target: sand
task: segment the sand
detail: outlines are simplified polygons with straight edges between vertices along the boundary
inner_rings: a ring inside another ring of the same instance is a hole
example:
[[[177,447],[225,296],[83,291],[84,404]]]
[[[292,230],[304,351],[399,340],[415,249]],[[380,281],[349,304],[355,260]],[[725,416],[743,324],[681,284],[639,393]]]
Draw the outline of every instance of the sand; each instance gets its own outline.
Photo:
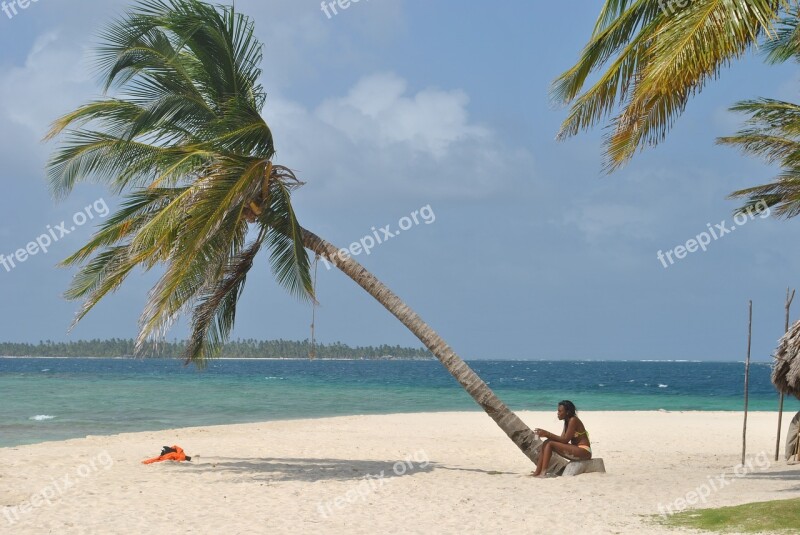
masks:
[[[652,522],[653,515],[686,507],[712,507],[800,496],[800,466],[774,460],[777,413],[750,413],[748,428],[748,465],[740,468],[742,414],[727,412],[584,412],[580,414],[591,435],[595,457],[604,458],[607,474],[586,474],[570,478],[533,479],[527,476],[533,467],[485,414],[459,412],[342,417],[195,428],[105,436],[0,449],[0,533],[213,534],[308,533],[607,533],[677,533]],[[140,460],[157,455],[162,445],[181,444],[194,462],[141,465]],[[560,428],[554,413],[519,413],[529,425],[556,431]],[[785,430],[793,414],[785,414]]]

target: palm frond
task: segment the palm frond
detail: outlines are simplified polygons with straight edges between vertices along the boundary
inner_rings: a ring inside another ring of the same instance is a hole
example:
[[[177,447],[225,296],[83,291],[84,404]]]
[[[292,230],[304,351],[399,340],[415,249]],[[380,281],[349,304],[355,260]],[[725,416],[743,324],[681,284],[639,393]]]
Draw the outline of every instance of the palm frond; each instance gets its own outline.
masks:
[[[782,172],[770,183],[739,190],[732,193],[729,198],[745,198],[747,203],[737,209],[737,213],[742,213],[760,206],[769,208],[777,218],[791,218],[800,214],[800,106],[792,103],[770,99],[743,101],[735,105],[732,110],[749,115],[744,127],[736,135],[718,138],[717,143],[738,148],[745,154],[762,158],[768,163],[780,165]]]
[[[293,295],[299,298],[313,300],[315,299],[308,255],[303,244],[302,232],[290,202],[292,183],[284,180],[271,180],[269,186],[269,209],[263,212],[259,220],[267,232],[266,239],[270,252],[270,261],[273,273],[279,283]],[[274,171],[279,174],[289,169],[279,168]]]
[[[701,90],[708,81],[719,76],[721,69],[743,54],[763,36],[770,33],[781,10],[789,4],[786,0],[694,0],[672,12],[661,7],[670,3],[650,0],[606,0],[595,29],[578,62],[554,82],[552,93],[555,100],[572,106],[557,136],[562,140],[609,118],[609,133],[605,139],[606,153],[605,169],[610,172],[627,162],[637,151],[661,142],[693,95]],[[583,89],[590,74],[611,62],[592,87]]]
[[[771,214],[778,218],[787,219],[800,215],[800,168],[788,173],[784,173],[771,183],[738,190],[730,194],[729,198],[734,199],[746,198],[745,204],[735,210],[735,214],[743,213],[749,214],[770,209]]]
[[[170,204],[175,198],[185,192],[189,188],[166,188],[164,189],[150,189],[136,191],[130,194],[114,214],[107,218],[87,244],[72,255],[61,262],[61,266],[71,266],[83,263],[99,250],[104,247],[109,247],[122,242],[129,243],[131,238],[137,234],[143,226],[149,222]],[[159,257],[160,261],[165,261],[168,257]]]
[[[782,18],[777,26],[775,34],[773,38],[766,41],[764,45],[764,50],[767,54],[767,61],[772,64],[785,62],[791,59],[797,60],[800,59],[800,27],[798,17],[800,13],[797,9],[793,9],[789,16]]]
[[[553,97],[558,103],[568,104],[575,101],[557,136],[562,140],[594,125],[611,112],[617,104],[624,100],[639,66],[643,61],[650,35],[644,31],[637,32],[638,28],[654,26],[659,21],[660,10],[654,2],[640,1],[633,2],[608,0],[606,4],[590,41],[585,47],[578,62],[554,81],[551,91]],[[590,74],[611,59],[616,53],[617,57],[594,85],[584,92],[584,86]]]
[[[260,233],[257,239],[240,253],[231,258],[219,279],[207,284],[194,310],[192,320],[192,331],[185,353],[186,363],[193,362],[199,367],[204,367],[208,359],[218,356],[235,323],[236,305],[243,289],[247,275],[253,264],[254,259],[263,244],[264,234]]]

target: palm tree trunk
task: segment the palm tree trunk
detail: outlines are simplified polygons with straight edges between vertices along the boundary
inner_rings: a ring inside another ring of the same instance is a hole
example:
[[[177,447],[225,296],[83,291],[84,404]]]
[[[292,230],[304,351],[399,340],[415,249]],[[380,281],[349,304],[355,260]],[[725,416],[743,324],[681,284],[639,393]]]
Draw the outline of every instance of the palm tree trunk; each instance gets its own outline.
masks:
[[[338,250],[331,244],[306,229],[301,229],[304,246],[327,259],[371,295],[406,326],[431,352],[443,365],[447,370],[531,461],[537,463],[542,442],[535,438],[531,429],[495,395],[485,382],[458,356],[448,344],[409,307],[387,287],[357,262],[347,255],[340,255]],[[557,471],[565,466],[567,461],[554,452],[548,471]]]

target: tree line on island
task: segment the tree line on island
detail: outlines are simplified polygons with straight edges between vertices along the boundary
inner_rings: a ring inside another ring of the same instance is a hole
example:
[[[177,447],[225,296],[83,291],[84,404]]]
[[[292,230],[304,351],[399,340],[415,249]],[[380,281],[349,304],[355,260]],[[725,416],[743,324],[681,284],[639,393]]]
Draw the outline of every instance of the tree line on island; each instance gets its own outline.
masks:
[[[0,356],[31,357],[86,357],[109,358],[132,357],[135,351],[136,340],[115,338],[106,340],[92,339],[94,340],[64,342],[41,341],[37,344],[0,342]],[[386,345],[353,347],[339,342],[328,344],[314,344],[315,358],[330,359],[399,360],[428,360],[433,358],[432,354],[425,349]],[[232,358],[308,358],[311,350],[311,342],[307,340],[300,341],[282,340],[263,340],[247,339],[227,342],[221,352],[221,357]],[[186,350],[186,341],[172,341],[150,344],[142,356],[149,358],[181,358]]]

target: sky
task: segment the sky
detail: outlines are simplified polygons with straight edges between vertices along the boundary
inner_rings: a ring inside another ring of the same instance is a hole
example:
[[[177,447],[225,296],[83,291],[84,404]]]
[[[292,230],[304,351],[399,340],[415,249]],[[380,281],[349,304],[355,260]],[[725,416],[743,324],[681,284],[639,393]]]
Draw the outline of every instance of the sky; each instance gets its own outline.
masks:
[[[294,193],[294,205],[302,225],[342,248],[379,235],[381,243],[355,257],[421,315],[463,357],[470,359],[639,359],[744,360],[747,348],[748,300],[754,301],[752,359],[767,361],[783,331],[786,288],[800,285],[800,222],[757,217],[737,225],[732,213],[738,204],[725,198],[734,190],[769,181],[779,170],[715,143],[715,137],[734,134],[743,118],[727,110],[735,101],[760,96],[796,100],[799,80],[796,65],[767,66],[757,50],[735,63],[692,100],[663,144],[638,154],[629,165],[609,176],[602,172],[602,126],[563,142],[554,139],[567,110],[551,100],[550,83],[577,60],[600,8],[597,2],[562,3],[507,0],[499,4],[445,0],[361,0],[327,15],[317,0],[238,0],[235,7],[254,18],[258,38],[264,43],[263,78],[268,97],[263,114],[276,140],[277,162],[294,169],[306,185]],[[120,199],[96,184],[81,184],[68,198],[56,201],[48,190],[43,167],[58,144],[40,141],[54,118],[102,94],[90,61],[100,30],[134,3],[120,0],[38,0],[10,17],[0,11],[0,178],[0,253],[15,260],[14,267],[0,265],[0,340],[26,342],[136,337],[137,320],[158,273],[137,273],[70,332],[79,304],[62,298],[73,272],[56,265],[85,242]],[[318,264],[317,338],[324,343],[421,345],[394,317],[343,274]],[[261,256],[252,269],[238,311],[233,338],[304,339],[310,335],[311,307],[287,295],[272,279],[267,258]],[[672,263],[657,257],[720,224],[730,231]],[[38,239],[47,247],[36,247],[22,262],[14,254]],[[184,338],[186,323],[179,323],[166,338]],[[799,297],[791,320],[800,313]]]

